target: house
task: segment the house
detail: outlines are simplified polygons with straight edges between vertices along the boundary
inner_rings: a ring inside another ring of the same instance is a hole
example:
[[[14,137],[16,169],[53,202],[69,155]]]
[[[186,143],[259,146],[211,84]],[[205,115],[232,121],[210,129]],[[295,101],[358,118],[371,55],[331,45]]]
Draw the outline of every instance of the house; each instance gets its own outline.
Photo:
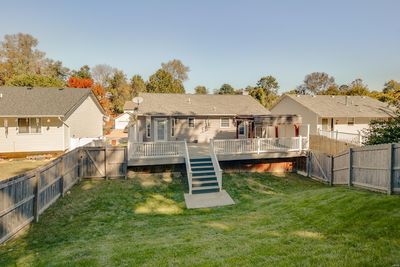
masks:
[[[140,105],[136,104],[131,101],[126,102],[124,108],[125,113],[119,117],[128,123],[130,115],[134,113],[138,116],[135,133],[134,140],[139,142],[176,141],[185,141],[198,143],[207,143],[212,139],[237,139],[261,137],[277,137],[283,134],[288,137],[299,135],[298,127],[301,122],[301,117],[294,115],[273,115],[257,101],[249,95],[208,95],[174,94],[140,93],[143,101]]]
[[[73,141],[81,139],[89,139],[98,138],[103,136],[103,123],[105,116],[105,112],[90,89],[62,88],[3,87],[0,87],[0,155],[10,153],[14,154],[21,153],[54,152],[65,151],[71,148]]]
[[[271,109],[271,114],[299,114],[302,118],[303,123],[310,125],[310,134],[317,134],[321,131],[335,131],[352,134],[359,134],[362,130],[368,128],[370,120],[381,119],[386,120],[390,118],[394,115],[394,110],[384,103],[367,96],[344,96],[322,95],[294,95],[284,94]]]

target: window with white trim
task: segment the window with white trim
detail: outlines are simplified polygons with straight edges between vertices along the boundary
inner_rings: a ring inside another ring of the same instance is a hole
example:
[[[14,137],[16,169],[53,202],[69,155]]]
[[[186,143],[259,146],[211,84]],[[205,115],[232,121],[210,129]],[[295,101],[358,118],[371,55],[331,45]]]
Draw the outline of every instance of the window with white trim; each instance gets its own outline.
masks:
[[[349,119],[348,117],[348,126],[353,126],[355,123],[355,118],[354,117],[350,117]]]
[[[190,128],[194,128],[195,126],[195,118],[193,117],[189,117],[188,120],[188,127]]]
[[[18,133],[35,133],[33,134],[41,133],[41,118],[18,118],[17,121],[18,129]]]
[[[229,128],[230,124],[229,118],[221,118],[220,121],[220,128]]]
[[[171,118],[171,137],[174,137],[175,136],[176,126],[176,118]]]
[[[150,118],[146,118],[146,137],[149,138],[151,137],[151,120]]]

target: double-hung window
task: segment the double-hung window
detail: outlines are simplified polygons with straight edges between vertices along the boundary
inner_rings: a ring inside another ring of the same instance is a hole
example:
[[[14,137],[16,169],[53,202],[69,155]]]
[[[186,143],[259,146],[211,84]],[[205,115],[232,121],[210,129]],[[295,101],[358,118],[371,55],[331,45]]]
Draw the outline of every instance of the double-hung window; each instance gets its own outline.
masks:
[[[229,118],[221,118],[220,123],[220,128],[229,128],[230,125]]]
[[[189,117],[188,120],[188,127],[190,128],[194,128],[195,126],[195,121],[194,117]]]
[[[355,118],[353,117],[349,117],[348,120],[348,126],[353,126],[355,123]]]
[[[150,118],[146,118],[146,137],[149,138],[151,137],[151,120]]]
[[[176,128],[176,118],[171,118],[171,137],[174,137],[175,136]]]

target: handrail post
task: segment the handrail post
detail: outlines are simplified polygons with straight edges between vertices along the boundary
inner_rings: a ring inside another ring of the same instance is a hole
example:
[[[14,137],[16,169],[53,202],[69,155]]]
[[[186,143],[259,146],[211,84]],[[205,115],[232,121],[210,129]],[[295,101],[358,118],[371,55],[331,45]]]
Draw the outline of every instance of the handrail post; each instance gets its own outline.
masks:
[[[260,154],[260,144],[261,142],[260,138],[257,138],[257,154]]]

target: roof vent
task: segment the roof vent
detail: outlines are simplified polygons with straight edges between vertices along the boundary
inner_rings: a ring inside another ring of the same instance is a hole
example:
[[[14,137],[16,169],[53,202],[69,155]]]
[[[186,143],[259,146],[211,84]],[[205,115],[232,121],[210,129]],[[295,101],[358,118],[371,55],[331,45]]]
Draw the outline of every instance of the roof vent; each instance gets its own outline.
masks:
[[[60,88],[57,90],[61,91],[65,89],[64,88]]]
[[[34,87],[29,87],[31,86],[27,87],[27,90],[32,90],[33,88]]]
[[[332,95],[331,94],[331,98],[334,98],[336,96]]]
[[[345,98],[345,105],[348,106],[349,106],[349,98],[351,97],[347,96]]]
[[[188,103],[191,104],[191,98],[189,96],[188,101]]]
[[[315,96],[317,95],[312,95],[313,98],[317,97]]]
[[[300,97],[302,95],[298,94],[297,93],[296,97]]]

